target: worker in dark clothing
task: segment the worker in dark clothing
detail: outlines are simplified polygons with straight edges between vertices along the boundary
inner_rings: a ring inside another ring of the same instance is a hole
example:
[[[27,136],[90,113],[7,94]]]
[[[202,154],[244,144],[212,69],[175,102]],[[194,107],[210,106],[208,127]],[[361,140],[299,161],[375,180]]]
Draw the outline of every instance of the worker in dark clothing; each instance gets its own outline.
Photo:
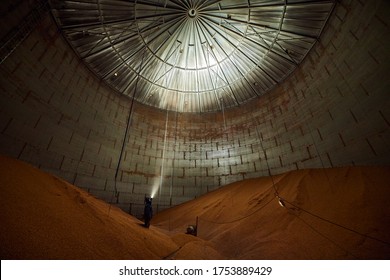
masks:
[[[151,219],[152,219],[153,214],[152,203],[152,198],[146,197],[145,198],[144,216],[144,220],[145,224],[144,224],[146,228],[149,228]]]

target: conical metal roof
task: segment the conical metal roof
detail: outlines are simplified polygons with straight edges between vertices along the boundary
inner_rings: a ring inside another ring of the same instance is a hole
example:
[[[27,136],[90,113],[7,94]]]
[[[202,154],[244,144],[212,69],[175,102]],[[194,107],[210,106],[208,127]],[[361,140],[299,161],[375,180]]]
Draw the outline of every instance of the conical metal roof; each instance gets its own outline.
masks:
[[[62,32],[81,59],[102,79],[118,91],[135,99],[142,103],[164,109],[186,112],[200,112],[215,111],[242,104],[253,98],[264,94],[287,77],[301,62],[318,39],[335,5],[335,1],[310,1],[286,0],[282,1],[252,0],[229,0],[215,1],[195,0],[135,1],[101,0],[61,1],[51,1],[52,12]]]

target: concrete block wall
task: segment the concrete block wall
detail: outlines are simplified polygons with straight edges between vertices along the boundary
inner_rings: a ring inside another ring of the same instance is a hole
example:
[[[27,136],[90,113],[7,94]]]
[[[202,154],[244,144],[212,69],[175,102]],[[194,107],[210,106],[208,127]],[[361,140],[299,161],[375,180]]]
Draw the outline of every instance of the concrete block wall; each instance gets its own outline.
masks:
[[[0,66],[0,150],[3,154],[29,162],[42,169],[58,176],[106,200],[112,200],[113,182],[127,120],[129,105],[129,99],[114,93],[91,74],[89,70],[81,63],[59,33],[50,15],[46,15],[44,20],[38,27]]]
[[[74,184],[138,217],[142,216],[144,195],[157,190],[154,199],[155,209],[159,211],[194,198],[225,185],[242,179],[279,174],[291,170],[307,168],[322,168],[351,165],[388,165],[390,161],[389,141],[390,137],[389,82],[385,74],[389,72],[389,40],[388,1],[339,1],[322,36],[302,65],[280,85],[267,94],[239,107],[215,113],[193,113],[187,114],[161,110],[134,103],[130,127],[125,142],[123,158],[119,161],[131,100],[112,91],[85,68],[60,35],[49,16],[0,67],[1,80],[0,109],[0,152],[29,162]],[[117,181],[114,176],[119,163]]]

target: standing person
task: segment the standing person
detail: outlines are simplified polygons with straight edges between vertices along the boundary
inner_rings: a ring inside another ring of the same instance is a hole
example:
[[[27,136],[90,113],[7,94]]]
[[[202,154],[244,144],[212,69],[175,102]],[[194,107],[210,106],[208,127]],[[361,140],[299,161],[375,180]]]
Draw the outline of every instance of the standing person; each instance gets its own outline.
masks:
[[[146,197],[145,198],[144,216],[144,222],[145,222],[144,226],[147,228],[149,228],[151,219],[152,219],[153,214],[152,203],[152,198]]]

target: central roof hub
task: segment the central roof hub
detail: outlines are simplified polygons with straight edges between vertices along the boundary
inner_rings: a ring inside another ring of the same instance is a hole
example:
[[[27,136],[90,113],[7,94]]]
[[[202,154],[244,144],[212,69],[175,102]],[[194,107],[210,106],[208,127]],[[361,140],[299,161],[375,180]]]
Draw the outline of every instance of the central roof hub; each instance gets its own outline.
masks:
[[[333,10],[336,0],[275,1],[263,0],[246,1],[242,0],[180,0],[114,1],[58,0],[49,2],[56,21],[64,35],[80,57],[96,75],[117,91],[131,98],[136,89],[138,102],[165,110],[184,112],[211,112],[243,104],[266,93],[284,81],[301,62],[316,42]],[[80,20],[81,16],[88,17],[84,20]],[[96,3],[87,6],[87,2]]]
[[[190,10],[189,8],[188,15],[192,18],[194,18],[197,14],[197,13],[196,9],[191,8]]]

